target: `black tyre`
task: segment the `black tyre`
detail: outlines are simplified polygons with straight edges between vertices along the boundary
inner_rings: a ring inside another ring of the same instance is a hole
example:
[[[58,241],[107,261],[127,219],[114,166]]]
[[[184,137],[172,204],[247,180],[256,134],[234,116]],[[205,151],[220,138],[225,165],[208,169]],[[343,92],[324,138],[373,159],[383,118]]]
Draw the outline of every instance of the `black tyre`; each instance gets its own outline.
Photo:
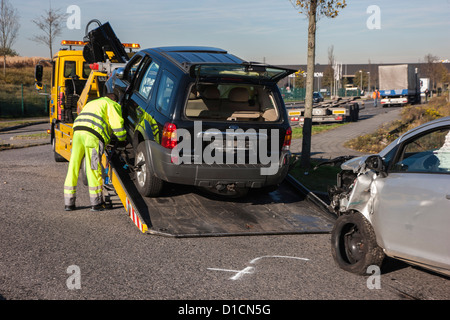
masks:
[[[53,153],[54,153],[54,158],[55,162],[67,162],[67,160],[62,156],[55,151],[55,139],[54,136],[51,140]]]
[[[359,121],[359,105],[355,104],[354,105],[354,113],[353,120],[351,121],[355,122]]]
[[[138,168],[135,173],[136,186],[140,194],[146,197],[155,197],[159,195],[162,189],[163,185],[163,181],[155,176],[152,168],[151,161],[148,157],[148,153],[144,142],[141,142],[138,146],[135,155],[135,164]]]
[[[346,116],[346,122],[354,122],[355,120],[355,108],[353,104],[351,104],[347,106],[347,109],[349,114],[350,115]]]
[[[348,114],[345,118],[345,122],[350,122],[354,119],[352,119],[353,115],[353,109],[352,105],[348,106],[346,108],[348,112]]]
[[[367,274],[367,268],[372,265],[381,266],[385,256],[383,250],[377,244],[374,230],[369,221],[364,216],[357,212],[342,215],[337,220],[333,228],[331,235],[331,241],[332,255],[337,265],[346,271],[362,275]]]

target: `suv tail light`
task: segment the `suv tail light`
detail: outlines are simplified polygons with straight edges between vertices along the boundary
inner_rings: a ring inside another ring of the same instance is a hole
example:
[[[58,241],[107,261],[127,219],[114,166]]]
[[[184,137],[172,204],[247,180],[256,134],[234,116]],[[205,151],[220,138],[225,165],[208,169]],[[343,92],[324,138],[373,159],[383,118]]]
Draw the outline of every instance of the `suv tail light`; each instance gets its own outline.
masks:
[[[175,148],[177,144],[177,140],[176,125],[171,123],[166,123],[164,126],[162,136],[162,140],[161,145],[166,148],[171,149]]]
[[[290,126],[286,131],[286,132],[283,145],[283,150],[289,150],[290,148],[292,137],[292,130]]]

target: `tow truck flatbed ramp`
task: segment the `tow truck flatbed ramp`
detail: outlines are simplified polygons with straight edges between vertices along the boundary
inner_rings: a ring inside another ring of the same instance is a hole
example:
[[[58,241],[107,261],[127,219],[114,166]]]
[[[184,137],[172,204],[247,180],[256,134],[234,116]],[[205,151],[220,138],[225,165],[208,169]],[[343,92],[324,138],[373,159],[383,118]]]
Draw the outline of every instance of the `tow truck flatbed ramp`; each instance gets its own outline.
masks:
[[[246,197],[237,199],[226,199],[207,193],[200,189],[181,185],[167,185],[161,196],[154,198],[142,197],[137,190],[128,170],[123,169],[123,164],[115,156],[111,161],[111,168],[116,180],[114,184],[116,192],[131,218],[136,225],[143,233],[174,237],[231,236],[260,235],[322,233],[330,233],[336,217],[319,206],[295,186],[295,182],[288,178],[276,191],[269,193],[262,193],[256,189],[250,191]],[[112,196],[113,207],[117,204],[117,197]]]

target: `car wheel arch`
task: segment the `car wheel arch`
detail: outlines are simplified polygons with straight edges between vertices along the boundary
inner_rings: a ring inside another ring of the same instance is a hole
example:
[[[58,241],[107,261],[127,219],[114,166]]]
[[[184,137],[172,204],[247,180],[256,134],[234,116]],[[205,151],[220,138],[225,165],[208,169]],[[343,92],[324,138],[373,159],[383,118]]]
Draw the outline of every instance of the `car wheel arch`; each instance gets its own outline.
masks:
[[[133,136],[132,143],[134,150],[137,150],[138,145],[145,140],[146,140],[143,135],[139,130],[136,130]]]

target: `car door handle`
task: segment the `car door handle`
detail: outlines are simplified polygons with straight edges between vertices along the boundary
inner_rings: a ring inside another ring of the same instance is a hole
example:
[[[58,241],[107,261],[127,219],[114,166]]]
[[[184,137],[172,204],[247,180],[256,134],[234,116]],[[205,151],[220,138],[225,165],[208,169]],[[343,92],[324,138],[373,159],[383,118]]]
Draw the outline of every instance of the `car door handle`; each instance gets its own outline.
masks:
[[[450,200],[450,194],[447,194],[446,197],[447,200]]]

